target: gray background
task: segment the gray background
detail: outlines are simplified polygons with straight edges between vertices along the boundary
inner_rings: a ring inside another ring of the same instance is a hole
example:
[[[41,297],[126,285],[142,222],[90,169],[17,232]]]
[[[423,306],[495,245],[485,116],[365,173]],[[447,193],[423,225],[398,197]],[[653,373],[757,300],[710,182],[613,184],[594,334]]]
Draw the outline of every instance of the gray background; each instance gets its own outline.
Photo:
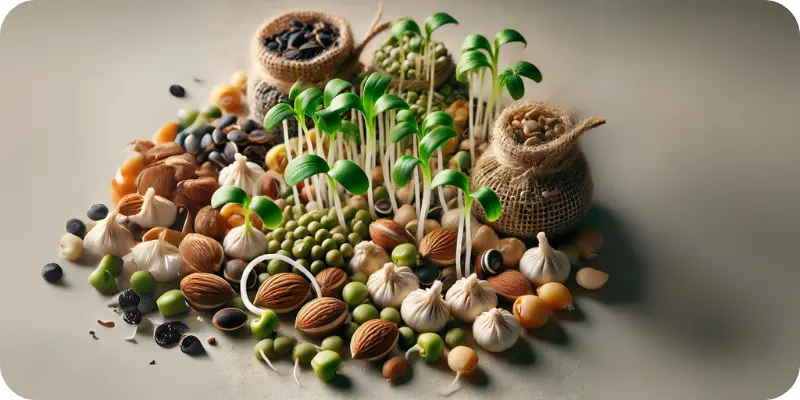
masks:
[[[521,58],[535,62],[546,76],[542,85],[528,85],[527,98],[557,103],[581,115],[604,115],[610,124],[586,135],[582,142],[595,178],[597,207],[590,220],[607,234],[599,268],[609,271],[612,279],[602,293],[577,298],[582,313],[549,326],[544,333],[531,332],[513,349],[517,356],[481,354],[481,369],[456,397],[487,398],[762,399],[780,396],[796,379],[800,359],[796,252],[800,198],[797,175],[800,165],[797,123],[800,59],[797,23],[781,5],[764,1],[717,2],[561,1],[387,1],[385,15],[423,17],[446,9],[462,23],[436,33],[454,50],[466,33],[492,34],[504,26],[519,29],[531,42],[526,49],[510,46],[503,52],[502,65]],[[79,215],[93,202],[108,201],[108,183],[122,158],[120,150],[131,139],[148,137],[181,107],[203,105],[211,85],[248,66],[247,45],[258,23],[290,7],[311,6],[311,1],[36,1],[16,8],[4,22],[0,39],[0,111],[3,123],[2,189],[4,275],[0,282],[4,311],[0,340],[0,365],[5,380],[19,395],[34,399],[328,397],[431,397],[452,378],[448,369],[415,363],[412,381],[392,389],[380,378],[379,367],[349,361],[337,386],[326,386],[304,371],[305,388],[297,388],[288,376],[289,362],[279,362],[279,377],[251,358],[251,341],[217,335],[221,343],[206,360],[191,360],[177,350],[167,351],[144,339],[137,346],[123,341],[127,325],[110,330],[95,325],[96,318],[113,318],[103,299],[85,284],[91,268],[65,263],[66,287],[50,287],[39,278],[39,266],[55,260],[65,219]],[[347,15],[358,38],[376,10],[372,0],[320,1],[318,7]],[[182,82],[193,97],[184,102],[169,97],[166,88]],[[87,330],[96,329],[101,340],[90,340]],[[192,83],[193,76],[206,80],[204,85]]]

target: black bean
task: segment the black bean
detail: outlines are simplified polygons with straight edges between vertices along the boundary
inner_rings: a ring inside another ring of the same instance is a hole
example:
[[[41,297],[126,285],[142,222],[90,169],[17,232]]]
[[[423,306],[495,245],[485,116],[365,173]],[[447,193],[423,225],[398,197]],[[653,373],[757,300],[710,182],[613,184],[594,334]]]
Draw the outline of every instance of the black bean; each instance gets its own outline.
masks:
[[[182,98],[186,96],[186,94],[185,90],[182,86],[178,85],[170,85],[169,90],[170,94],[178,98]]]
[[[290,23],[290,27],[293,28],[299,29],[303,27],[304,25],[304,24],[297,20],[291,20]]]
[[[83,222],[78,219],[74,218],[67,221],[66,226],[66,232],[70,233],[83,239],[86,233],[86,228]]]
[[[259,123],[251,119],[245,119],[239,123],[241,130],[248,134],[253,131],[260,128],[261,127]]]
[[[214,151],[210,152],[208,157],[210,161],[220,167],[225,167],[227,164],[224,159],[221,153],[217,151]]]
[[[216,122],[217,126],[217,127],[221,129],[231,125],[235,123],[237,119],[236,115],[230,115],[219,118]]]
[[[228,140],[236,144],[242,144],[247,142],[248,140],[247,134],[244,131],[240,130],[233,130],[229,132],[227,136]]]
[[[201,149],[205,150],[207,149],[214,144],[214,142],[211,134],[207,132],[202,138],[200,142],[200,145]]]
[[[284,53],[284,57],[288,60],[297,60],[302,58],[302,52],[298,50],[289,50]]]
[[[87,213],[87,217],[94,221],[98,221],[103,219],[107,216],[109,209],[103,204],[94,204],[88,209]]]
[[[53,263],[47,263],[43,268],[41,272],[42,276],[47,282],[52,283],[56,283],[61,279],[63,275],[63,271],[60,265]]]
[[[222,154],[225,161],[225,165],[226,165],[234,161],[236,152],[238,154],[238,146],[232,142],[228,142],[225,146]]]
[[[212,139],[214,143],[220,145],[220,144],[224,144],[227,140],[227,134],[220,128],[216,128],[212,134]]]

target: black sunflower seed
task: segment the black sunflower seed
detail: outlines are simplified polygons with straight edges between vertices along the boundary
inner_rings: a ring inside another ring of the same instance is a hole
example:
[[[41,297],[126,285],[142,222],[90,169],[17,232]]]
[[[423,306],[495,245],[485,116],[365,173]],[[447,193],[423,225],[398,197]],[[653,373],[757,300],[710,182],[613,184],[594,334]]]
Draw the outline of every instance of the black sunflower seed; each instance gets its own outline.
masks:
[[[203,136],[207,134],[211,134],[215,129],[214,125],[209,124],[205,124],[200,126],[192,131],[192,134],[202,138]]]
[[[309,42],[299,47],[299,50],[307,51],[310,50],[315,50],[320,49],[320,46],[318,44],[310,42]]]
[[[212,135],[212,139],[215,144],[224,144],[227,140],[227,135],[223,130],[222,128],[217,128],[213,131]]]
[[[290,20],[290,27],[293,28],[298,29],[303,28],[304,24],[297,20]]]
[[[214,151],[210,152],[208,157],[210,162],[221,168],[225,167],[226,165],[225,161],[221,153],[217,151]]]
[[[225,128],[233,124],[237,121],[237,117],[234,115],[229,115],[220,118],[215,122],[217,122],[217,126],[220,130],[221,129]]]
[[[262,144],[266,143],[269,139],[269,135],[266,131],[259,129],[253,131],[249,133],[248,137],[250,142],[258,144]]]
[[[198,165],[201,165],[207,161],[208,161],[208,152],[206,151],[205,150],[209,150],[205,148],[203,152],[199,154],[196,158]]]
[[[228,142],[225,146],[222,155],[226,165],[234,161],[235,157],[235,154],[239,152],[236,144],[232,142]]]
[[[240,130],[233,130],[229,132],[227,136],[228,140],[236,144],[243,144],[247,142],[248,140],[247,134],[244,131]]]
[[[302,32],[296,32],[289,37],[288,44],[289,48],[298,48],[304,44],[307,43],[307,40]]]
[[[242,131],[243,131],[248,134],[257,129],[261,129],[261,125],[257,122],[251,119],[244,119],[239,125]]]
[[[302,52],[298,50],[292,49],[293,50],[289,50],[284,53],[284,57],[288,60],[298,60],[302,58]]]
[[[206,150],[211,146],[214,145],[212,134],[208,133],[210,134],[205,134],[202,138],[200,142],[200,145],[201,149]],[[201,163],[198,161],[199,164],[203,164]]]
[[[332,37],[328,34],[321,32],[320,32],[316,34],[316,41],[322,46],[326,48],[333,44],[334,41]]]

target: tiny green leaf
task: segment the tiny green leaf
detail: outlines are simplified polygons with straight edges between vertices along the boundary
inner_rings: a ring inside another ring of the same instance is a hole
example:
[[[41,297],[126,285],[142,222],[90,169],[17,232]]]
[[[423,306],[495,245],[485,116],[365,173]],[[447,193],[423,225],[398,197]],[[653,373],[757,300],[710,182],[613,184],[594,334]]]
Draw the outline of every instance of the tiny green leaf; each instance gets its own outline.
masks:
[[[303,114],[311,116],[316,112],[318,107],[322,104],[323,96],[322,92],[318,89],[313,87],[305,90],[295,99],[295,109],[298,114]]]
[[[415,21],[408,18],[402,18],[394,21],[391,26],[392,35],[398,39],[406,35],[411,34],[421,35],[420,29],[418,25]]]
[[[347,160],[339,160],[333,165],[333,168],[327,173],[332,177],[349,192],[356,195],[361,195],[365,193],[369,190],[369,181],[364,171],[354,162]]]
[[[399,143],[402,139],[406,137],[414,134],[419,135],[419,130],[415,121],[414,123],[408,122],[402,122],[397,124],[393,130],[390,139],[391,143],[395,144]]]
[[[324,159],[314,154],[304,154],[294,159],[288,164],[284,173],[284,179],[289,186],[294,186],[306,179],[318,174],[326,174],[329,170],[328,165]]]
[[[367,79],[363,91],[363,107],[368,117],[371,117],[375,115],[373,111],[375,104],[380,97],[385,93],[388,88],[392,78],[389,76],[381,74],[376,72],[371,74]]]
[[[521,77],[526,77],[538,83],[542,81],[542,74],[533,64],[524,61],[520,61],[504,69],[501,74],[500,79],[501,84],[505,86],[511,95],[515,100],[519,100],[524,94],[524,84]]]
[[[410,155],[405,155],[398,159],[392,169],[392,182],[399,188],[405,187],[408,183],[414,170],[421,162],[418,158]]]
[[[216,190],[212,195],[211,204],[212,208],[216,208],[226,204],[231,203],[243,205],[247,198],[247,193],[243,189],[230,185],[225,185]]]
[[[537,83],[540,83],[542,80],[542,73],[537,67],[530,63],[525,61],[519,61],[506,68],[511,70],[518,75],[525,77],[532,80]]]
[[[428,165],[431,156],[434,152],[448,141],[457,137],[457,133],[452,128],[446,127],[440,127],[433,130],[422,138],[419,144],[419,150],[420,160],[426,165]]]
[[[484,50],[490,58],[493,54],[491,44],[488,39],[484,36],[479,34],[471,34],[466,37],[462,43],[460,50],[462,54],[467,52],[472,51]]]
[[[354,86],[349,82],[339,78],[335,78],[327,83],[324,89],[323,103],[323,107],[328,108],[334,98],[348,90]]]
[[[495,41],[495,50],[499,49],[503,45],[514,42],[518,42],[523,43],[523,47],[527,46],[527,41],[518,31],[511,29],[504,29],[496,34]]]
[[[298,81],[290,88],[289,95],[289,99],[292,100],[296,99],[304,90],[310,87],[311,87],[311,85],[303,81]]]
[[[468,77],[468,73],[479,70],[483,68],[487,68],[493,72],[493,67],[486,54],[476,50],[473,51],[469,51],[463,54],[461,60],[457,66],[456,71],[456,77],[461,82],[466,82]]]
[[[340,114],[351,109],[355,109],[363,114],[364,110],[361,99],[354,93],[347,92],[339,95],[334,98],[326,109]]]
[[[408,109],[409,105],[402,99],[398,96],[394,94],[389,93],[385,93],[379,98],[375,104],[375,107],[373,112],[375,116],[387,111],[395,109]]]
[[[331,135],[335,133],[340,130],[342,123],[339,113],[334,112],[324,109],[317,111],[316,116],[316,122],[317,126],[321,131]]]
[[[261,219],[264,225],[265,226],[270,229],[275,229],[282,223],[282,213],[279,207],[271,200],[263,196],[254,196],[251,200],[248,206],[249,209],[254,211]]]
[[[357,145],[361,146],[361,138],[359,129],[358,125],[350,121],[342,121],[342,124],[339,130],[346,135],[345,136],[355,141]]]
[[[457,20],[448,14],[443,12],[439,12],[433,14],[426,19],[424,24],[426,37],[428,39],[430,39],[433,32],[439,28],[445,25],[450,24],[458,24]]]
[[[270,109],[265,116],[263,124],[265,128],[269,131],[275,130],[283,121],[287,119],[292,117],[296,117],[297,115],[292,107],[285,103],[279,103]]]
[[[440,111],[434,111],[427,115],[423,121],[422,128],[422,132],[426,133],[435,126],[442,126],[446,127],[453,128],[454,121],[452,117],[448,114],[444,112]]]
[[[505,86],[511,96],[514,100],[518,100],[524,96],[525,89],[524,84],[521,77],[511,72],[507,73],[505,69],[500,77],[501,85]]]
[[[486,187],[480,187],[477,191],[473,192],[470,196],[481,204],[488,221],[495,221],[500,218],[502,211],[502,205],[496,193],[492,190]]]
[[[412,122],[416,125],[416,114],[412,112],[409,110],[402,110],[398,112],[396,116],[396,120],[402,122]]]
[[[436,189],[440,186],[449,185],[457,187],[465,193],[469,193],[469,180],[463,172],[446,169],[437,174],[432,181],[432,189]]]

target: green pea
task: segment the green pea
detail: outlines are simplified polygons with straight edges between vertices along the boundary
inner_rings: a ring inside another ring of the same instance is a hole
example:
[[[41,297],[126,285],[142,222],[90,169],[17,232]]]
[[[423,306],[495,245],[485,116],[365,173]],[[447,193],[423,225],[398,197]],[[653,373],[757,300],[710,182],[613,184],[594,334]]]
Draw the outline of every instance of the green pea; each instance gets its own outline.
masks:
[[[279,319],[276,313],[269,309],[265,309],[259,318],[251,321],[250,327],[253,335],[259,338],[265,339],[272,336],[279,323]]]
[[[352,321],[346,325],[345,328],[345,337],[349,340],[351,339],[353,335],[360,325]]]
[[[288,195],[286,198],[286,204],[289,206],[294,206],[295,202],[295,199],[293,195]],[[289,207],[289,211],[291,212],[291,207]]]
[[[300,259],[305,258],[309,256],[311,251],[311,246],[307,245],[305,242],[301,242],[292,247],[292,252],[294,256],[294,257]]]
[[[315,237],[315,241],[319,244],[320,244],[325,240],[331,237],[331,236],[328,230],[324,228],[321,228],[316,232]]]
[[[267,251],[268,254],[273,254],[277,252],[277,251],[281,249],[281,244],[282,243],[277,240],[270,240],[272,241],[268,242]]]
[[[349,279],[353,282],[357,282],[362,284],[366,284],[367,278],[367,277],[364,273],[360,272],[355,272]]]
[[[278,336],[274,341],[274,349],[276,354],[281,355],[286,355],[291,353],[296,343],[296,338],[292,336]]]
[[[268,242],[273,240],[273,232],[268,232],[264,234],[267,241]]]
[[[348,243],[344,243],[340,245],[339,250],[345,259],[349,259],[353,257],[354,255],[354,250],[353,246]]]
[[[353,232],[348,235],[347,239],[349,244],[354,247],[355,246],[363,241],[362,237],[360,234]]]
[[[280,197],[285,199],[292,195],[293,193],[292,187],[288,187],[282,192]]]
[[[327,216],[323,216],[320,222],[324,228],[329,229],[331,229],[336,226],[337,222],[337,219],[326,215]]]
[[[329,238],[324,240],[321,245],[322,249],[326,252],[328,252],[337,248],[338,247],[336,243],[333,239]]]
[[[398,310],[392,307],[387,307],[382,309],[380,313],[380,319],[390,321],[399,324],[401,321],[401,316]]]
[[[464,330],[460,328],[453,328],[448,330],[445,336],[445,342],[447,346],[451,349],[464,344],[466,339],[466,334]]]
[[[289,241],[293,241],[297,239],[296,238],[294,232],[295,231],[289,231],[285,236],[285,237],[284,241],[289,240]]]
[[[323,350],[314,356],[311,361],[311,365],[317,377],[323,381],[330,381],[334,379],[342,363],[340,355],[338,353],[328,350]]]
[[[174,289],[166,292],[159,297],[156,301],[159,310],[164,317],[172,317],[189,311],[190,308],[180,290]]]
[[[309,225],[313,220],[312,216],[308,214],[304,215],[298,219],[298,225],[304,227],[308,227]]]
[[[299,361],[300,364],[304,365],[310,363],[311,361],[317,353],[317,349],[312,344],[308,343],[300,343],[295,346],[292,352],[292,361]]]
[[[407,103],[409,103],[410,104],[415,102],[418,98],[418,93],[414,92],[408,92],[407,97]]]
[[[353,320],[357,323],[362,324],[370,320],[377,319],[379,318],[379,314],[376,308],[369,304],[361,304],[354,309],[352,313]]]
[[[311,214],[314,220],[315,221],[319,222],[323,216],[327,215],[327,211],[325,210],[313,210]]]
[[[319,245],[315,245],[311,248],[311,252],[310,254],[313,260],[317,260],[319,261],[323,260],[326,254],[325,250]]]
[[[348,205],[344,207],[343,206],[343,211],[344,217],[346,221],[352,220],[355,216],[358,210],[358,209],[352,206]]]
[[[102,294],[110,295],[119,292],[118,286],[114,276],[108,270],[101,268],[97,268],[88,276],[88,282]]]
[[[279,250],[276,254],[282,255],[289,258],[292,258],[292,253],[291,255],[290,251],[284,250]]]
[[[369,232],[368,225],[368,221],[366,224],[365,222],[358,220],[360,221],[356,221],[354,225],[352,230],[353,232],[358,234],[360,237],[364,238],[368,237]]]
[[[344,234],[340,233],[334,233],[331,238],[335,243],[337,247],[342,245],[342,244],[346,243],[346,237]]]
[[[295,239],[295,240],[302,239],[308,236],[309,236],[309,232],[307,228],[304,226],[298,226],[293,232]]]
[[[320,260],[316,260],[311,263],[310,268],[309,268],[311,273],[315,275],[322,271],[323,270],[329,266],[324,262]]]
[[[326,338],[322,341],[321,346],[324,350],[328,350],[336,352],[341,352],[344,348],[344,342],[342,338],[338,336],[331,336]]]
[[[364,224],[368,224],[372,222],[372,218],[368,210],[358,210],[355,215],[354,219],[363,222]],[[361,235],[364,236],[366,235]]]
[[[136,271],[131,275],[130,280],[130,284],[131,288],[136,294],[141,295],[146,294],[150,294],[156,289],[157,282],[153,276],[149,271]]]
[[[399,267],[407,266],[413,269],[418,265],[418,254],[417,249],[415,245],[408,243],[398,245],[392,250],[391,257],[392,261]]]
[[[294,245],[294,240],[287,239],[282,242],[280,248],[282,249],[280,250],[290,251],[293,249]]]
[[[116,277],[121,276],[124,262],[121,258],[114,255],[108,254],[103,257],[99,264],[97,268],[101,268],[106,270],[110,272],[114,276]]]
[[[304,215],[304,214],[299,213],[295,212],[294,214],[293,212],[293,220],[296,221]]]
[[[322,226],[318,221],[314,221],[312,220],[308,225],[307,227],[309,234],[313,236],[314,235],[322,228]]]
[[[284,225],[290,221],[291,221],[293,216],[291,210],[290,206],[287,206],[282,212],[282,225]]]
[[[289,232],[293,231],[299,226],[297,222],[295,221],[290,221],[286,223],[286,228]]]
[[[304,204],[301,203],[301,204],[294,205],[292,208],[293,213],[297,213],[304,214],[306,213],[306,209]]]
[[[270,277],[269,273],[267,273],[265,272],[258,275],[258,279],[259,285],[260,286]]]
[[[263,361],[263,356],[262,358],[261,351],[269,359],[274,358],[276,355],[273,339],[268,338],[259,341],[254,347],[254,354],[256,359]]]
[[[279,242],[284,240],[287,233],[288,232],[286,228],[276,228],[272,233],[273,236],[273,240],[279,241]]]
[[[347,228],[347,227],[339,225],[336,226],[329,231],[333,235],[340,234],[346,236],[349,232]]]
[[[315,239],[311,236],[307,236],[301,240],[306,244],[311,247],[312,247],[317,244],[316,243]]]
[[[337,249],[333,249],[326,253],[325,260],[328,266],[337,268],[342,266],[344,264],[344,260],[341,252]]]
[[[416,335],[414,331],[409,327],[405,326],[399,328],[399,335],[398,344],[402,350],[408,350],[416,344]]]
[[[225,305],[225,307],[236,308],[242,310],[246,312],[250,312],[249,311],[244,304],[244,303],[241,297],[235,297],[229,302]]]
[[[311,261],[307,259],[303,258],[304,259],[297,259],[296,262],[303,267],[307,269],[309,269],[311,264]],[[297,273],[300,273],[298,270]]]
[[[362,303],[367,297],[368,293],[367,288],[365,284],[360,282],[349,282],[343,289],[342,293],[343,299],[347,304],[352,305],[358,305]]]
[[[267,270],[270,276],[272,276],[280,273],[289,272],[290,268],[288,264],[280,260],[274,259],[269,262]]]
[[[420,354],[423,360],[427,363],[434,363],[440,359],[444,352],[445,345],[443,340],[438,334],[432,333],[424,333],[418,336],[417,345],[421,348]]]

